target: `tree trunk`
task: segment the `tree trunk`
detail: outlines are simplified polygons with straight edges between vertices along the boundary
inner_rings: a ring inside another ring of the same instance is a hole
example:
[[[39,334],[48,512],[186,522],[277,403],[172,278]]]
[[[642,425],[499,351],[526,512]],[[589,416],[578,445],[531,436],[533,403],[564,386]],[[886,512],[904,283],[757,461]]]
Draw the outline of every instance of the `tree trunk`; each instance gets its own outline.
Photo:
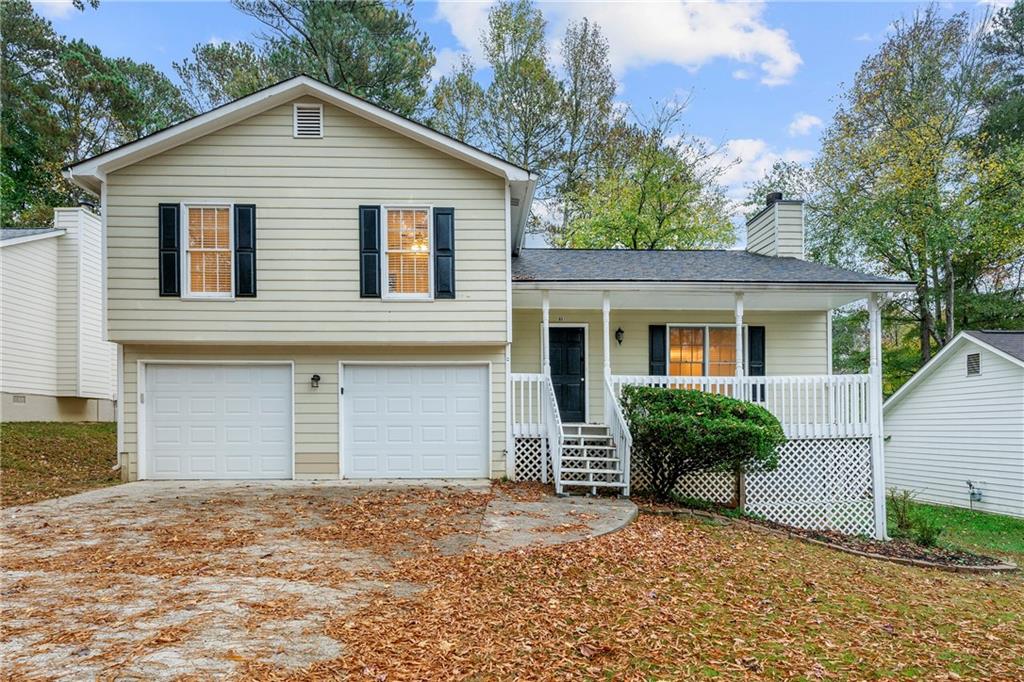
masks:
[[[918,282],[916,293],[918,310],[920,317],[920,353],[922,364],[927,362],[931,357],[930,341],[934,326],[934,322],[929,304],[929,289],[927,281],[928,273],[923,273]]]
[[[946,343],[952,340],[955,333],[954,319],[955,289],[955,275],[952,262],[952,251],[947,249],[944,255],[944,267],[946,275],[945,290],[946,324]]]

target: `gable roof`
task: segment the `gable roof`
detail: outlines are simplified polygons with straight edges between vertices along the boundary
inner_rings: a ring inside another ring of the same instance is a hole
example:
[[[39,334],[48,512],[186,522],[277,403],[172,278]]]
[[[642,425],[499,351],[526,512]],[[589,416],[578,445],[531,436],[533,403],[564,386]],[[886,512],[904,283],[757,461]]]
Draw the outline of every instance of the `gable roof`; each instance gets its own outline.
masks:
[[[912,391],[914,386],[920,383],[958,349],[968,344],[972,344],[985,349],[1024,369],[1024,331],[965,331],[961,332],[938,353],[914,374],[910,379],[885,401],[883,408],[887,409],[896,404]]]
[[[63,171],[66,177],[88,191],[98,195],[107,174],[201,137],[302,96],[312,96],[442,152],[506,179],[510,187],[512,233],[512,244],[517,245],[521,240],[530,208],[537,178],[532,172],[410,119],[385,109],[306,75],[298,75],[134,141],[72,164]]]
[[[797,258],[760,255],[740,250],[659,250],[523,249],[513,261],[512,282],[660,282],[779,283],[837,285],[854,285],[886,291],[899,290],[913,286],[908,283],[855,272]]]
[[[0,231],[0,247],[6,246],[58,236],[65,234],[66,230],[59,228],[2,228]]]

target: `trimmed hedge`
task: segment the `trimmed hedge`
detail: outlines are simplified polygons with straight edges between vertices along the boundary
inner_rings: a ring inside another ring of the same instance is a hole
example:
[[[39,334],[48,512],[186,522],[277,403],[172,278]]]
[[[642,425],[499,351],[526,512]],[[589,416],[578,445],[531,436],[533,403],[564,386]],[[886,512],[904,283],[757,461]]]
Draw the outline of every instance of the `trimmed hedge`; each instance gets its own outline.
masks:
[[[778,466],[777,448],[787,440],[778,419],[763,407],[726,396],[699,391],[658,387],[627,385],[622,388],[622,407],[632,435],[632,458],[650,474],[650,492],[662,499],[666,499],[682,476],[699,471],[733,471],[772,470]]]

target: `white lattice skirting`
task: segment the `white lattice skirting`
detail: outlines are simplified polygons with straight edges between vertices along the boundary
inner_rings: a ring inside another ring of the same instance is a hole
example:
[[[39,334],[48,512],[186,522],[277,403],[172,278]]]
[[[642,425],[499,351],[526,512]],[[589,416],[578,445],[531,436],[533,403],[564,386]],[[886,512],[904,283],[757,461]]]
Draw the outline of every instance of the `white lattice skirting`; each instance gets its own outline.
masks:
[[[845,533],[871,535],[874,529],[870,438],[829,438],[825,439],[791,439],[782,446],[779,453],[779,467],[772,472],[751,473],[746,476],[746,511],[772,521],[801,528],[838,530]],[[734,477],[730,473],[706,472],[685,477],[673,490],[677,495],[720,504],[732,503],[734,495]],[[539,438],[516,438],[515,480],[541,480],[541,469],[543,440]],[[643,491],[648,474],[633,462],[631,477],[634,490]]]

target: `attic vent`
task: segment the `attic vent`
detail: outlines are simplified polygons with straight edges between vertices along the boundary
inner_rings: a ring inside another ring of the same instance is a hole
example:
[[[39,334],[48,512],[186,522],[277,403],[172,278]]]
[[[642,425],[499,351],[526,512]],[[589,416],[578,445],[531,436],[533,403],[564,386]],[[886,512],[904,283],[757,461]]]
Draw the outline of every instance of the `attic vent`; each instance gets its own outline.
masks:
[[[971,353],[966,355],[966,371],[968,376],[976,375],[980,374],[980,353]]]
[[[323,138],[323,109],[321,104],[294,104],[294,129],[293,136],[296,138]]]

